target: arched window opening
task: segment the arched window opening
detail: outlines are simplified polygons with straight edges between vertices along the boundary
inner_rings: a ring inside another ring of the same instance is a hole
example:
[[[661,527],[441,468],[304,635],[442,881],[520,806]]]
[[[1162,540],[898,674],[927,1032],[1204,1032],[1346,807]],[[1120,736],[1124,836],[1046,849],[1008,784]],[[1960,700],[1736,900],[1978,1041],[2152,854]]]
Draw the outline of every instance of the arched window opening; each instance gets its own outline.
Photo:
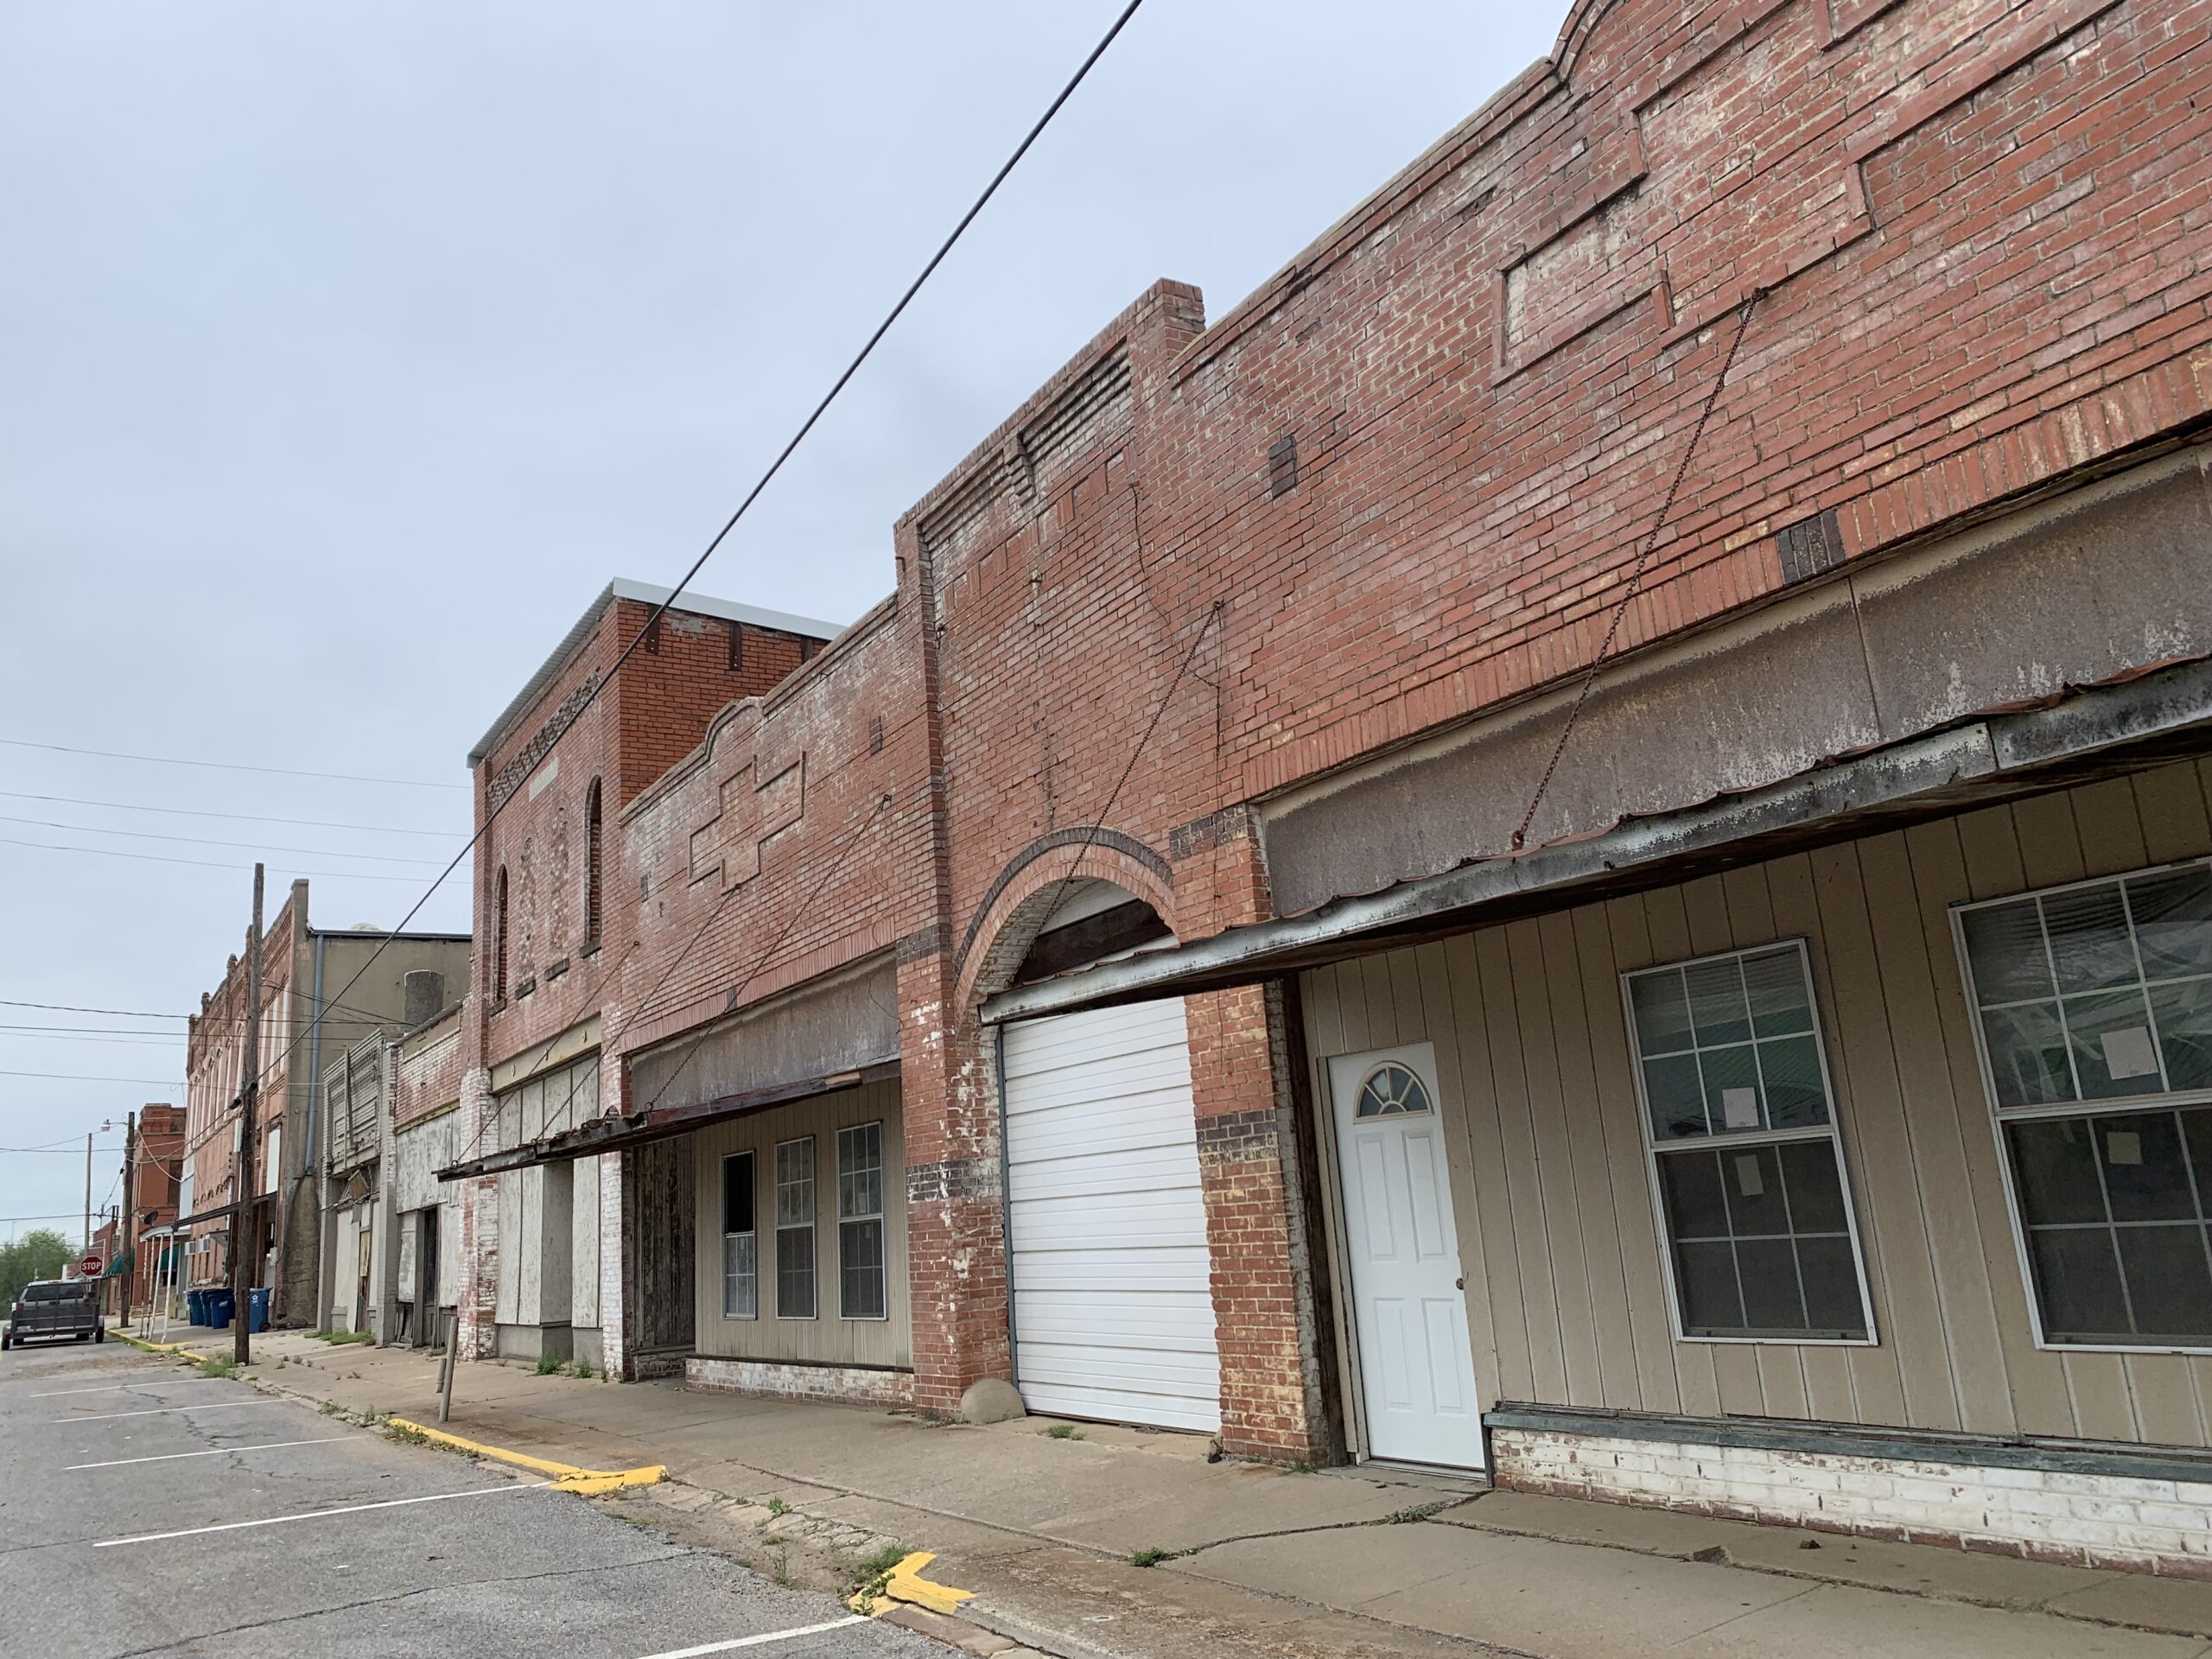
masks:
[[[584,831],[586,872],[583,949],[588,951],[598,949],[601,940],[603,898],[602,874],[602,824],[601,779],[593,779],[586,796]]]
[[[508,971],[508,872],[503,865],[497,872],[495,885],[493,948],[493,994],[494,1001],[503,1002],[509,995]]]

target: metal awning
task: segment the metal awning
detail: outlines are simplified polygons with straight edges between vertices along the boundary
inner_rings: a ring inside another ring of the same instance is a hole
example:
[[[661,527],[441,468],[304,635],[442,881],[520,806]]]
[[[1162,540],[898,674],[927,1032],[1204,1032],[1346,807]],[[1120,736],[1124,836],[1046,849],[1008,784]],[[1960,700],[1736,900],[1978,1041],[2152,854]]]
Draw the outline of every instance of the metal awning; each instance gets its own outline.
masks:
[[[890,1061],[735,1093],[686,1105],[650,1109],[626,1116],[610,1116],[513,1147],[461,1162],[435,1172],[437,1180],[447,1182],[602,1154],[690,1133],[715,1123],[802,1098],[846,1091],[875,1083],[898,1079],[899,1063]]]
[[[1610,895],[1664,885],[1780,853],[2077,783],[2212,748],[2212,663],[2199,658],[2089,688],[2069,688],[2031,706],[1986,711],[1951,727],[1832,760],[1770,785],[1671,811],[1624,820],[1605,830],[1471,861],[1442,874],[1329,902],[1306,914],[1246,925],[1181,946],[1093,965],[989,997],[980,1012],[988,1024],[1252,983],[1309,967]]]

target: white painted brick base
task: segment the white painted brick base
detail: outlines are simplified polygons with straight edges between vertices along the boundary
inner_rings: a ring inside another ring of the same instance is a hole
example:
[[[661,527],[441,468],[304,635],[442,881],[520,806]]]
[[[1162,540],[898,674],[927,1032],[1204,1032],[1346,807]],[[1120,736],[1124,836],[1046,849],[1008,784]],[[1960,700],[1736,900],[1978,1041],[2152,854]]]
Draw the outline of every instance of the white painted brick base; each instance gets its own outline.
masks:
[[[711,1391],[894,1407],[912,1406],[914,1379],[911,1372],[693,1356],[684,1361],[686,1388]]]
[[[2168,1576],[2212,1580],[2212,1484],[1757,1448],[1500,1427],[1492,1431],[1493,1477],[1501,1488],[1669,1508],[1681,1511]]]

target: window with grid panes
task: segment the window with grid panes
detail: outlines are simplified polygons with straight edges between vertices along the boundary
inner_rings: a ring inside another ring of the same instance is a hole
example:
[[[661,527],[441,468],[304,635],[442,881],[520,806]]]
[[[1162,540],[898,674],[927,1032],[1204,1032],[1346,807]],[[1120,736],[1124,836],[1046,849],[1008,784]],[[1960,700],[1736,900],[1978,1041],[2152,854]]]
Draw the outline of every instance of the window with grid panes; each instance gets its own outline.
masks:
[[[1801,942],[1790,941],[1628,973],[1623,977],[1649,1151],[1681,1335],[1689,1338],[1812,1341],[1870,1341],[1872,1325],[1807,956]]]
[[[725,1319],[753,1319],[758,1316],[757,1235],[755,1221],[755,1154],[749,1150],[725,1156],[722,1161],[722,1194],[723,1279],[722,1314]]]
[[[879,1122],[842,1128],[836,1135],[841,1317],[849,1319],[880,1319],[887,1317],[883,1181],[882,1124]]]
[[[2044,1342],[2057,1345],[2212,1348],[2212,861],[2200,861],[1955,907],[1958,938],[1989,1098],[2007,1161],[2016,1217]]]
[[[779,1318],[810,1319],[817,1317],[815,1144],[811,1136],[778,1144],[774,1149],[777,1296],[777,1313]]]

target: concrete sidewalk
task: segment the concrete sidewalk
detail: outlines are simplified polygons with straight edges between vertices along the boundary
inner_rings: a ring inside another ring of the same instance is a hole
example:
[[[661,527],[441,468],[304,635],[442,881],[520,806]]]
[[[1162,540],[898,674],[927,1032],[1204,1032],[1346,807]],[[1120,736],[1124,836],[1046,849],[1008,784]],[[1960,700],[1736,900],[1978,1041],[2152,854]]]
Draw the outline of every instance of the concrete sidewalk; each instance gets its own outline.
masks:
[[[1509,1493],[1480,1494],[1372,1470],[1306,1473],[1206,1459],[1203,1438],[1083,1425],[1056,1439],[1043,1419],[972,1428],[877,1410],[691,1393],[672,1383],[626,1385],[474,1363],[458,1373],[451,1427],[467,1437],[598,1469],[664,1463],[675,1484],[613,1500],[633,1518],[709,1541],[690,1522],[709,1515],[762,1549],[841,1540],[855,1556],[890,1540],[939,1554],[930,1577],[980,1592],[965,1614],[1019,1641],[1067,1655],[1164,1659],[1197,1653],[1426,1655],[1475,1649],[1577,1659],[1668,1652],[1813,1658],[1927,1654],[2177,1659],[2212,1654],[2212,1586]],[[299,1333],[257,1337],[251,1381],[353,1412],[435,1419],[437,1361],[417,1351],[330,1345]]]

